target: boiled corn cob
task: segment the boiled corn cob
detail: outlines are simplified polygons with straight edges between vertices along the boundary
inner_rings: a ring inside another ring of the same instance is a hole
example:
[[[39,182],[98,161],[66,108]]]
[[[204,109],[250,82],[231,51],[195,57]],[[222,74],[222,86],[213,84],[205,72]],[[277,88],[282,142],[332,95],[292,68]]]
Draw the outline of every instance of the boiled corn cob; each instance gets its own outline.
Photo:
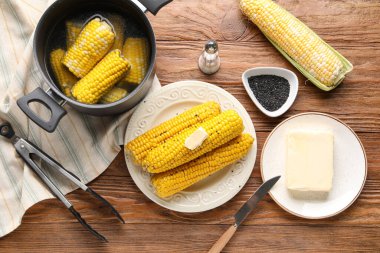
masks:
[[[61,62],[65,52],[63,49],[55,49],[57,50],[53,50],[50,54],[50,61],[51,67],[60,89],[66,96],[71,97],[72,97],[71,90],[73,86],[78,80]]]
[[[188,162],[220,146],[241,134],[244,128],[242,120],[238,114],[233,110],[228,110],[200,124],[199,127],[201,127],[207,132],[208,136],[201,146],[192,151],[184,146],[185,140],[198,128],[190,127],[179,134],[165,141],[165,142],[149,152],[142,163],[144,169],[151,173],[158,173],[166,171]]]
[[[123,48],[124,39],[125,23],[123,18],[119,15],[111,15],[108,19],[110,22],[113,28],[115,35],[115,41],[111,49],[112,50],[117,49],[122,50]]]
[[[76,39],[80,33],[82,29],[81,25],[79,23],[72,21],[68,21],[65,23],[66,27],[66,46],[68,50],[73,44],[74,44]]]
[[[127,90],[118,87],[114,87],[103,96],[101,98],[99,102],[103,104],[112,103],[118,101],[123,98],[128,94]]]
[[[149,54],[148,51],[148,43],[146,38],[127,38],[124,44],[123,49],[123,55],[131,61],[131,70],[126,76],[124,80],[129,83],[139,85],[144,78],[146,74],[149,62],[148,61]]]
[[[337,52],[325,42],[307,26],[291,14],[271,0],[240,0],[240,6],[242,11],[264,34],[277,49],[297,68],[311,81],[317,86],[324,90],[330,90],[337,86],[344,78],[346,74],[352,70],[352,66],[350,62]]]
[[[115,35],[113,31],[111,26],[105,21],[100,20],[100,18],[94,18],[86,25],[80,33],[74,44],[69,48],[65,55],[63,60],[63,64],[67,66],[70,71],[79,78],[82,78],[91,71],[91,70],[107,53],[112,46],[114,42]]]
[[[220,105],[215,102],[211,101],[193,107],[190,109],[167,121],[166,121],[134,139],[128,143],[125,147],[125,151],[133,156],[134,161],[138,164],[142,165],[142,160],[144,159],[148,152],[155,148],[164,141],[174,136],[183,130],[193,125],[195,125],[205,121],[219,114],[220,112]]]
[[[98,102],[100,98],[108,92],[125,74],[129,70],[130,66],[129,61],[121,56],[120,50],[114,50],[107,54],[87,75],[76,83],[72,90],[73,97],[80,102],[88,104],[94,104]]]
[[[167,197],[172,195],[198,182],[221,169],[239,160],[247,154],[254,140],[250,134],[243,134],[219,147],[188,163],[182,165],[172,170],[157,174],[152,177],[151,181],[156,191],[156,194],[160,197]]]

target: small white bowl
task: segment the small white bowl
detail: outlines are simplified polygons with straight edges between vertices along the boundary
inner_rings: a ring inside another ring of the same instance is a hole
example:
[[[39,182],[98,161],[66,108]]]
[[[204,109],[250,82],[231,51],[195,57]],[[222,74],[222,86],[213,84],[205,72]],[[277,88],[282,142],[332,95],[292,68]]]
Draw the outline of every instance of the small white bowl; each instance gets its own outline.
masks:
[[[291,71],[283,68],[271,67],[257,67],[259,68],[254,68],[246,70],[242,75],[242,80],[245,88],[247,92],[251,99],[258,108],[266,115],[270,117],[277,117],[283,114],[290,108],[294,101],[297,95],[298,91],[298,79],[296,75]],[[273,75],[282,77],[288,80],[290,85],[290,89],[289,96],[286,102],[277,110],[272,112],[267,110],[262,106],[253,93],[249,85],[248,78],[252,76],[257,76],[260,75]]]

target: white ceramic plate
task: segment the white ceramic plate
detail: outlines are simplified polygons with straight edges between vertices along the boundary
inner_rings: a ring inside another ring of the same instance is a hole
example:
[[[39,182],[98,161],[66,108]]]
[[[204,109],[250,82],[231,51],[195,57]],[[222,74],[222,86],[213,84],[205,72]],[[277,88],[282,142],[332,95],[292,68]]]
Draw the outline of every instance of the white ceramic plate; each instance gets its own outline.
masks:
[[[327,114],[315,113],[302,113],[294,116],[280,123],[271,133],[268,137],[264,145],[261,158],[261,173],[264,182],[274,176],[280,175],[282,176],[275,186],[271,189],[270,194],[275,201],[284,209],[293,214],[304,218],[315,219],[325,218],[333,216],[343,211],[351,205],[357,198],[362,190],[366,179],[367,171],[367,162],[364,148],[358,137],[352,129],[339,120]],[[305,129],[326,128],[332,130],[334,135],[334,173],[332,189],[327,196],[320,198],[313,196],[300,198],[294,196],[287,190],[285,181],[286,133],[292,129],[301,129]]]
[[[237,194],[245,184],[249,178],[254,167],[257,150],[257,141],[255,130],[249,115],[245,109],[238,100],[226,91],[214,85],[198,81],[182,81],[166,85],[157,92],[150,95],[141,103],[132,116],[127,128],[125,138],[126,143],[155,126],[196,105],[211,100],[218,102],[221,106],[222,110],[233,109],[237,111],[243,120],[245,128],[244,132],[250,133],[255,138],[255,142],[246,157],[234,164],[229,166],[187,189],[168,198],[163,199],[155,195],[154,190],[150,182],[150,177],[149,173],[143,171],[141,167],[135,165],[130,157],[126,155],[126,163],[131,176],[135,183],[146,196],[156,203],[171,210],[182,212],[200,212],[212,209],[225,203]]]

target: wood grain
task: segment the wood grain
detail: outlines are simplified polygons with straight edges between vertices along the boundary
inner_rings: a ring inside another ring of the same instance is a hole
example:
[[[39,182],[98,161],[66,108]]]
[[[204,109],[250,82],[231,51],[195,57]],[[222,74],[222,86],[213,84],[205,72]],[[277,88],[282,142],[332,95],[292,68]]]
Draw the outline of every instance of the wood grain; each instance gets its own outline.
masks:
[[[271,130],[279,123],[288,117],[301,112],[316,111],[332,114],[347,123],[357,132],[366,150],[368,162],[368,178],[362,193],[357,201],[347,210],[335,217],[321,220],[308,220],[295,217],[285,212],[267,196],[241,226],[224,251],[229,252],[300,252],[355,251],[380,252],[380,24],[380,2],[376,0],[313,0],[309,1],[281,0],[277,1],[306,23],[354,64],[354,70],[337,89],[329,93],[321,91],[307,81],[274,49],[256,27],[247,21],[240,13],[237,0],[175,0],[156,16],[148,14],[157,36],[157,74],[163,85],[185,79],[194,79],[213,83],[232,93],[247,109],[255,125],[258,136],[258,154],[254,171],[246,185],[237,196],[219,208],[201,214],[186,214],[170,211],[155,204],[142,194],[132,181],[121,152],[106,172],[90,185],[117,207],[128,224],[122,225],[99,203],[80,190],[67,195],[84,218],[110,240],[109,244],[100,243],[81,227],[56,199],[44,201],[30,208],[24,218],[23,223],[16,231],[0,239],[0,252],[206,252],[233,222],[232,216],[262,182],[259,169],[262,145]],[[285,67],[297,73],[300,83],[299,94],[292,108],[280,118],[270,119],[260,113],[250,100],[241,83],[241,74],[245,69],[258,66],[272,66]],[[202,74],[197,67],[197,59],[205,41],[210,38],[218,39],[223,66],[217,74],[210,76]]]
[[[109,238],[110,243],[106,244],[97,241],[78,224],[67,222],[58,224],[39,224],[37,233],[35,224],[25,223],[16,231],[6,237],[7,243],[0,244],[4,252],[26,252],[30,253],[51,252],[57,253],[62,252],[150,252],[206,252],[230,225],[196,225],[190,224],[185,226],[173,223],[163,224],[128,224],[124,225],[112,224],[95,224],[93,226]],[[326,252],[330,251],[343,252],[352,252],[356,251],[369,252],[375,252],[380,246],[378,227],[319,226],[301,226],[296,224],[290,227],[279,225],[272,226],[266,225],[241,226],[235,234],[223,252]],[[27,242],[22,242],[19,238],[27,238]]]

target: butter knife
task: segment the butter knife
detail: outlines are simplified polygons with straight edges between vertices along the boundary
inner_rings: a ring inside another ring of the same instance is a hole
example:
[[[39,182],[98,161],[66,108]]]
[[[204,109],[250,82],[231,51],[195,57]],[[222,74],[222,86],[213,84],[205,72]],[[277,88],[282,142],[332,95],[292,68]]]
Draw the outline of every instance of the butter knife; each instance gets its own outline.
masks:
[[[235,224],[230,227],[219,239],[212,247],[207,253],[220,253],[232,237],[240,225],[252,211],[256,207],[258,203],[270,190],[276,183],[280,179],[279,175],[268,180],[262,184],[244,205],[240,209],[235,215]]]

